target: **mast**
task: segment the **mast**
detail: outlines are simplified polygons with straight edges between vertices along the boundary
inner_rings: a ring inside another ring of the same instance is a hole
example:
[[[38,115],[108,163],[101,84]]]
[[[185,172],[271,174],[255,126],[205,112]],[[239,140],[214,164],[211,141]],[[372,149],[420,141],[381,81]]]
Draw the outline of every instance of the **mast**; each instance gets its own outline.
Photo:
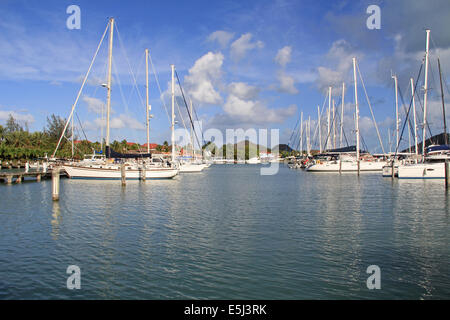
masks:
[[[343,145],[343,131],[344,113],[344,102],[345,88],[345,84],[343,81],[342,85],[342,89],[341,114],[340,132],[340,146],[342,149]]]
[[[394,79],[395,87],[395,97],[396,115],[396,150],[398,149],[399,141],[399,121],[398,102],[398,80],[396,75],[393,75],[392,78]]]
[[[418,142],[417,129],[416,114],[415,101],[414,82],[413,78],[410,79],[411,85],[411,91],[412,97],[413,111],[414,129],[415,150],[415,153],[417,157],[418,155]]]
[[[193,131],[193,125],[191,122],[190,130],[191,128],[190,136],[191,140],[192,154],[192,159],[195,160],[195,150],[194,146]],[[193,115],[193,106],[191,98],[190,100],[189,98],[190,102],[190,114]]]
[[[106,130],[106,141],[105,146],[106,144],[107,149],[109,149],[110,143],[110,122],[111,100],[111,80],[112,60],[113,38],[114,22],[114,18],[110,18],[110,26],[109,47],[108,68],[107,89],[107,109]]]
[[[326,142],[327,149],[331,149],[330,135],[331,131],[330,123],[331,109],[331,93],[332,87],[329,87],[328,104],[327,121],[327,127],[328,125],[327,132],[327,144]]]
[[[174,132],[175,120],[175,67],[172,63],[171,67],[172,75],[171,83],[172,87],[171,89],[172,99],[172,103],[171,124],[171,136],[172,152],[171,159],[173,164],[175,161],[175,136]]]
[[[310,154],[310,115],[308,118],[307,129],[308,127],[307,134],[307,156],[311,155]]]
[[[71,133],[72,137],[71,146],[72,159],[73,161],[74,155],[74,118],[72,115],[71,129]]]
[[[424,107],[423,126],[423,130],[422,151],[422,156],[425,157],[426,132],[426,128],[427,122],[426,123],[427,107],[427,102],[428,80],[428,70],[429,48],[429,43],[430,31],[428,28],[426,31],[426,44],[425,65],[425,70],[424,91]]]
[[[321,121],[320,106],[318,106],[318,123],[319,139],[319,150],[321,154],[322,152],[322,143],[321,138],[322,140],[321,133]]]
[[[149,50],[145,49],[146,69],[146,119],[147,139],[147,153],[150,153],[150,137],[149,139],[150,133],[150,129],[149,124],[150,114],[149,114],[151,106],[149,104],[149,77],[148,60]]]
[[[446,117],[445,110],[444,95],[442,79],[442,76],[440,63],[440,59],[438,57],[438,66],[439,70],[440,82],[441,96],[443,113],[444,131],[444,142],[446,146],[448,143],[447,131],[446,126]]]
[[[336,128],[335,111],[335,102],[333,98],[332,102],[332,106],[333,124],[333,147],[335,150],[336,146]]]
[[[355,124],[356,144],[356,154],[357,160],[358,174],[359,176],[360,168],[360,148],[359,143],[360,145],[359,128],[359,114],[358,101],[357,88],[356,67],[356,59],[357,58],[353,57],[353,61],[354,81],[355,101]]]
[[[390,130],[388,127],[388,135],[389,149],[390,154],[391,152],[391,141]]]
[[[103,137],[104,129],[104,105],[102,102],[101,121],[101,149],[103,153],[103,145],[104,135]]]
[[[301,112],[301,116],[300,133],[300,151],[302,157],[303,155],[303,112]]]

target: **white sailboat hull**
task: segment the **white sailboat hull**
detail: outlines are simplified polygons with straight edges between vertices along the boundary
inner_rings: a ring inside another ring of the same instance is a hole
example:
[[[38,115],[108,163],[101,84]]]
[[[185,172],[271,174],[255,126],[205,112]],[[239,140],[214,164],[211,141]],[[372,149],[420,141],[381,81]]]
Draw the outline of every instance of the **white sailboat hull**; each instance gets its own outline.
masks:
[[[400,165],[398,168],[398,178],[401,179],[445,179],[445,163],[441,162],[442,163],[425,163],[406,165]]]
[[[74,166],[66,165],[62,167],[66,172],[69,178],[80,179],[95,179],[114,180],[121,179],[121,171],[120,167],[116,166],[112,166],[103,168],[95,167],[90,167]],[[168,168],[153,168],[145,170],[145,179],[170,179],[174,177],[178,174],[178,169]],[[129,169],[129,166],[125,172],[126,179],[142,179],[143,177],[144,171],[137,169]]]
[[[261,160],[257,158],[252,158],[248,160],[246,160],[247,165],[248,164],[260,164],[261,162]]]
[[[342,161],[342,165],[341,167],[340,162],[338,159],[337,161],[325,162],[313,165],[305,169],[308,171],[315,172],[356,172],[358,169],[356,161]],[[366,171],[371,172],[382,171],[383,166],[387,163],[383,162],[360,161],[360,171]]]
[[[198,164],[184,163],[186,164],[181,164],[179,169],[180,173],[191,173],[200,172],[207,166],[204,164]]]

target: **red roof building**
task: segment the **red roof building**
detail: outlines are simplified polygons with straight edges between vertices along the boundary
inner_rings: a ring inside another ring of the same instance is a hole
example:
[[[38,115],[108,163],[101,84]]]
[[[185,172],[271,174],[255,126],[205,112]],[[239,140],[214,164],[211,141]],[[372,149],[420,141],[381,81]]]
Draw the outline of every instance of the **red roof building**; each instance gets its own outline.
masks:
[[[150,150],[156,150],[156,149],[158,145],[155,143],[151,143],[149,144]],[[142,145],[141,146],[141,147],[146,149],[147,147],[147,143],[146,143]]]

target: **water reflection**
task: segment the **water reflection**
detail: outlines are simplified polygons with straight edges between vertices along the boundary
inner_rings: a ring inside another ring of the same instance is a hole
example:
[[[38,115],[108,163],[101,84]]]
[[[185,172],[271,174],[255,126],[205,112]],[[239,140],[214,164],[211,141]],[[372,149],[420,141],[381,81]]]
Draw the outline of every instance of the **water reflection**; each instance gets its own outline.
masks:
[[[51,235],[53,240],[58,240],[58,239],[60,232],[60,225],[62,217],[61,216],[61,210],[60,206],[59,201],[53,201],[52,206],[52,210],[51,229]]]
[[[359,178],[354,174],[311,174],[281,167],[278,176],[259,176],[259,166],[212,166],[199,176],[181,175],[175,180],[128,181],[124,189],[119,181],[62,180],[60,202],[51,202],[51,182],[31,183],[5,188],[0,215],[0,261],[9,261],[0,265],[0,274],[7,274],[5,285],[12,288],[33,288],[27,292],[16,289],[11,292],[11,298],[67,298],[69,294],[61,285],[61,276],[51,272],[36,273],[30,266],[37,265],[64,271],[68,264],[78,263],[84,272],[83,289],[78,298],[165,299],[231,299],[380,298],[387,299],[448,298],[450,249],[449,242],[448,196],[440,183],[410,182],[384,179],[378,175],[362,174]],[[382,274],[382,290],[370,291],[365,286],[367,265],[379,264]],[[30,188],[25,192],[31,200],[21,202],[16,190]],[[36,275],[34,280],[23,278],[24,273]]]

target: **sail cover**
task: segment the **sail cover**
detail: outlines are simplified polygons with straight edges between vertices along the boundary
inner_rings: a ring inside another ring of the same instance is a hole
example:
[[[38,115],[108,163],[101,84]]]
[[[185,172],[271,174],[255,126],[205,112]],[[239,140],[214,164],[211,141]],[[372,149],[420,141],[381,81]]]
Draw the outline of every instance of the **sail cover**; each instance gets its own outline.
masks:
[[[356,146],[349,146],[341,148],[340,148],[328,150],[325,152],[330,153],[341,153],[356,152]]]
[[[135,158],[149,158],[151,157],[151,153],[141,154],[125,154],[119,153],[110,148],[110,146],[106,146],[105,148],[106,152],[106,157],[109,158],[128,158],[126,159]]]
[[[442,151],[446,151],[450,150],[450,145],[434,145],[436,146],[431,146],[427,147],[426,151],[427,153],[431,152]]]

